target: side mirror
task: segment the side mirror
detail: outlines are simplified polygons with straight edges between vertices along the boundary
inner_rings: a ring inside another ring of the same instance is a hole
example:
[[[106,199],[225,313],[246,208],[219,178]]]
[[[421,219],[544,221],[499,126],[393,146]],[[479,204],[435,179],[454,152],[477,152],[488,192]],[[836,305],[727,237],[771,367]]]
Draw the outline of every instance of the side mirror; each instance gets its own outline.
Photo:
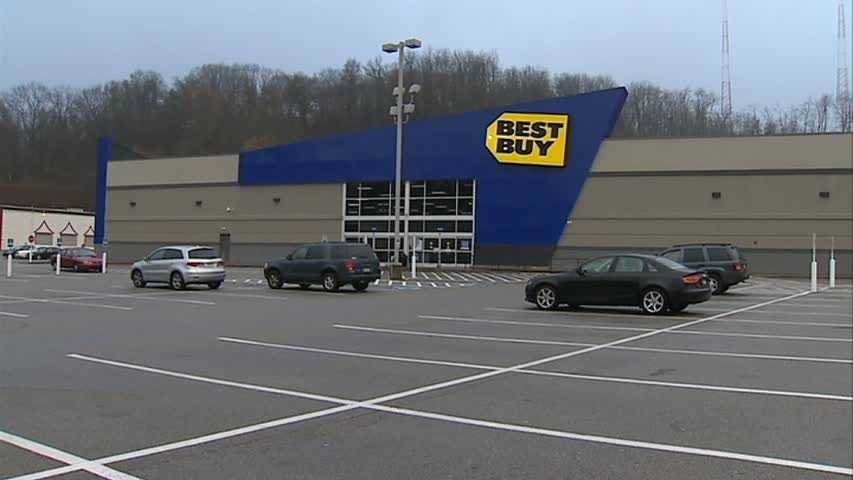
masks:
[[[288,254],[290,255],[287,255],[286,259],[290,261],[291,259],[292,261],[292,254]]]
[[[579,276],[583,276],[586,274],[586,270],[581,266],[577,267],[576,271]]]

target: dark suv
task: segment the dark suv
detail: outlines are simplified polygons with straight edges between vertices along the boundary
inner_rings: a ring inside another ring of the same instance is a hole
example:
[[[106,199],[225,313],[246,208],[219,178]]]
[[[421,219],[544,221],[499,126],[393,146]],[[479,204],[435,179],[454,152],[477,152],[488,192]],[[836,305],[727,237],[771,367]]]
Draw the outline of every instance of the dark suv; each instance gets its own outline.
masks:
[[[355,290],[360,291],[367,289],[370,283],[381,277],[379,260],[370,246],[359,243],[326,242],[300,246],[285,258],[267,262],[264,267],[264,274],[270,288],[279,289],[286,283],[295,283],[305,290],[313,284],[319,284],[327,291],[337,291],[342,285],[351,284]]]
[[[702,271],[708,275],[710,285],[714,294],[723,293],[731,287],[749,278],[748,264],[745,258],[735,245],[728,243],[700,243],[676,245],[661,253],[660,256],[676,261],[690,268]]]

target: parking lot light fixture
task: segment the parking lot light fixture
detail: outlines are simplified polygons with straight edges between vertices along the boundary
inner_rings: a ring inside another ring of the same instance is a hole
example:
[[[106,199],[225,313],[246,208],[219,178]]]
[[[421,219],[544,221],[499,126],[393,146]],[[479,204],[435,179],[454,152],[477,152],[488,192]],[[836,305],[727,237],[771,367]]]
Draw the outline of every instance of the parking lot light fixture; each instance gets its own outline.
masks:
[[[398,82],[392,93],[396,100],[396,108],[391,108],[391,113],[396,121],[396,144],[395,167],[394,214],[394,229],[392,255],[391,261],[392,265],[400,265],[399,251],[401,247],[400,236],[401,177],[402,153],[402,128],[405,116],[414,112],[414,103],[409,103],[404,106],[403,97],[406,91],[404,86],[403,71],[405,64],[405,48],[414,49],[422,47],[422,42],[416,38],[410,38],[403,41],[386,43],[381,47],[384,53],[398,53]],[[412,93],[420,92],[420,86],[416,87]]]

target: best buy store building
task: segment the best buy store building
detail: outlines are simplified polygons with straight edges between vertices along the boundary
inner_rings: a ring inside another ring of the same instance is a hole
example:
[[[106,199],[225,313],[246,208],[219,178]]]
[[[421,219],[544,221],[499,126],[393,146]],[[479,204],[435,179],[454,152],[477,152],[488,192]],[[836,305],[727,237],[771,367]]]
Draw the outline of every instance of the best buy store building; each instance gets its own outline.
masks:
[[[782,274],[802,273],[812,231],[822,237],[835,236],[842,272],[849,272],[853,205],[853,134],[762,137],[608,140],[628,92],[621,88],[412,122],[405,127],[401,219],[404,247],[430,265],[572,268],[582,258],[617,250],[656,251],[675,243],[694,241],[733,241],[745,250],[756,270]],[[230,235],[230,263],[257,266],[269,258],[282,256],[299,243],[344,239],[370,243],[384,260],[392,249],[393,227],[395,134],[392,126],[230,155],[119,161],[112,159],[109,138],[100,143],[96,243],[104,243],[114,261],[134,261],[163,243],[197,243],[217,246],[223,233]]]

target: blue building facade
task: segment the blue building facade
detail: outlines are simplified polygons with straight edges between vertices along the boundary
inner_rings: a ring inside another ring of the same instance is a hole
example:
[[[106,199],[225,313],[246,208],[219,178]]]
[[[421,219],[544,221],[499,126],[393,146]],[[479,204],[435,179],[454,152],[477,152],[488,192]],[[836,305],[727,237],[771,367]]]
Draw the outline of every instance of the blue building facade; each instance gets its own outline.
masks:
[[[403,178],[407,182],[471,179],[476,183],[474,230],[476,249],[473,263],[489,265],[545,265],[549,262],[602,143],[611,133],[627,96],[623,87],[574,96],[554,98],[411,122],[404,127]],[[239,159],[239,185],[244,186],[287,184],[316,184],[394,181],[395,129],[390,126],[314,140],[241,152]],[[111,152],[109,141],[103,140],[99,145],[98,195],[96,213],[96,243],[103,243],[106,223],[106,171]],[[525,156],[550,155],[550,163],[525,160]],[[517,162],[498,161],[502,152],[517,158]],[[550,120],[555,118],[565,119],[562,127]],[[553,158],[556,151],[561,158]]]

